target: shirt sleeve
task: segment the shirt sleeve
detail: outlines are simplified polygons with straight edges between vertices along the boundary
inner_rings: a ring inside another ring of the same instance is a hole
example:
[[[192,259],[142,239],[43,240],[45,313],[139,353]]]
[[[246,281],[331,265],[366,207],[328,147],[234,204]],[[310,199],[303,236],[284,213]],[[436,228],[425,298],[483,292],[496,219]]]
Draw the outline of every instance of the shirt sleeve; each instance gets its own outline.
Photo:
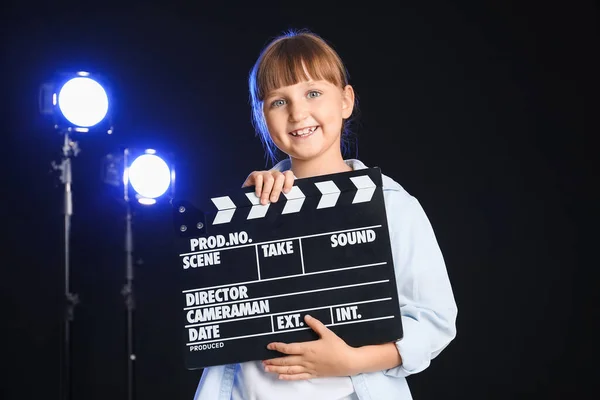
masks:
[[[395,343],[402,360],[402,365],[383,371],[387,376],[403,377],[423,371],[430,363],[456,336],[456,326],[457,308],[443,257],[430,222],[418,200],[405,192],[391,190],[385,192],[387,216],[403,327],[403,338]]]

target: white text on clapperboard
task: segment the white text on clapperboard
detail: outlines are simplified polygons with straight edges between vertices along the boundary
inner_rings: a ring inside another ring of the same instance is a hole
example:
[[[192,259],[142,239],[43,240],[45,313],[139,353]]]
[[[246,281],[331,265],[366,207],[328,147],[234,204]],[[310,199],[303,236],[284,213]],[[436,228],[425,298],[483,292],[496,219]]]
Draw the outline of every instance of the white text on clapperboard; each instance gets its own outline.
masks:
[[[185,301],[187,310],[186,317],[188,324],[196,324],[271,313],[268,299],[252,301],[243,301],[249,298],[248,287],[242,284],[237,286],[214,288],[185,293]],[[190,239],[190,251],[196,253],[182,257],[183,269],[203,267],[221,264],[220,249],[232,246],[248,245],[252,240],[245,231],[229,233],[228,238],[222,235],[194,238]],[[221,337],[219,325],[202,324],[204,325],[188,328],[189,342],[214,341],[205,345],[193,346],[190,350],[194,351],[224,347],[223,342],[217,342]],[[377,235],[373,229],[362,229],[336,233],[330,235],[330,244],[332,248],[371,242],[375,241]],[[264,258],[289,254],[294,254],[294,240],[285,240],[278,242],[253,244]],[[276,324],[278,329],[303,326],[300,320],[300,314],[278,316]],[[362,318],[357,312],[357,306],[351,306],[336,310],[338,320]],[[212,304],[215,306],[205,307]]]
[[[204,237],[190,239],[190,245],[191,251],[201,251],[221,248],[229,246],[251,243],[253,239],[250,239],[245,231],[230,233],[228,242],[224,235],[219,235]],[[220,251],[215,251],[213,252],[206,252],[183,257],[183,269],[194,268],[220,264]]]

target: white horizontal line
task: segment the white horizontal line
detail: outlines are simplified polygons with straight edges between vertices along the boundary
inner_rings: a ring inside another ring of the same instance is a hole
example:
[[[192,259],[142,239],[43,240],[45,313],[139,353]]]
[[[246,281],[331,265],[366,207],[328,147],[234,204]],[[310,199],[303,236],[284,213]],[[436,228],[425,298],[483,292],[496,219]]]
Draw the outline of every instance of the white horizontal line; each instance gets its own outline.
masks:
[[[377,263],[367,264],[340,268],[328,270],[318,271],[301,274],[288,275],[280,277],[268,278],[249,281],[239,282],[232,284],[230,284],[215,286],[184,290],[182,293],[186,293],[207,290],[232,286],[245,285],[255,283],[278,280],[301,277],[307,275],[313,275],[339,271],[355,269],[383,265],[387,264],[387,262],[379,262]]]
[[[318,289],[302,291],[299,292],[287,293],[269,296],[265,296],[257,298],[233,301],[221,303],[198,306],[185,307],[183,310],[197,309],[201,308],[212,307],[223,305],[248,302],[251,301],[257,301],[261,300],[281,297],[285,297],[304,294],[320,292],[324,291],[341,289],[346,288],[377,284],[389,282],[389,279],[383,280],[346,285],[334,287],[329,287]]]
[[[328,325],[329,326],[334,326],[345,325],[354,323],[359,322],[366,322],[394,318],[393,314],[392,316],[388,316],[382,317],[373,318],[362,320],[355,320],[344,322],[340,322]]]
[[[309,327],[303,327],[305,328],[300,328],[280,331],[255,334],[233,337],[229,338],[217,339],[208,341],[194,342],[186,343],[186,346],[189,346],[201,344],[205,344],[215,342],[220,342],[238,339],[250,338],[251,337],[264,336],[283,333],[305,330],[312,329]],[[375,318],[367,319],[355,320],[342,323],[332,324],[327,324],[324,326],[334,326],[350,324],[367,322],[386,319],[394,318],[393,314],[392,316],[379,317]]]
[[[205,250],[179,254],[180,257],[211,252],[228,250],[252,246],[257,246],[263,244],[275,243],[285,241],[307,238],[320,236],[339,233],[344,232],[348,232],[365,229],[379,228],[383,225],[374,225],[370,226],[327,232],[314,234],[303,236],[293,237],[274,240],[262,242],[253,243],[249,243],[241,245],[224,247]]]
[[[392,300],[393,299],[390,297],[383,298],[370,300],[357,302],[338,304],[321,306],[312,308],[293,310],[288,311],[284,312],[263,314],[254,316],[238,318],[230,319],[219,319],[207,322],[185,325],[185,328],[197,327],[198,326],[213,325],[216,323],[222,324],[223,323],[233,322],[247,320],[251,319],[271,317],[279,315],[285,315],[293,313],[310,311],[313,310],[318,310],[330,308],[330,309],[340,307],[352,305],[357,304],[364,304],[376,302]]]

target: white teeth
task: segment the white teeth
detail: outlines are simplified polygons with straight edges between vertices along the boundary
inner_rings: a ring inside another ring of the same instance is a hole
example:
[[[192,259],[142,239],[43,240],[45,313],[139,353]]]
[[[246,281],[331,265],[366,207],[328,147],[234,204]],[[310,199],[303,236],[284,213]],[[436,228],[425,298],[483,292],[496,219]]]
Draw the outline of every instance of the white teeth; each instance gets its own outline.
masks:
[[[292,132],[290,133],[294,136],[305,136],[312,133],[316,130],[317,127],[309,127],[311,128],[306,128],[298,130]]]

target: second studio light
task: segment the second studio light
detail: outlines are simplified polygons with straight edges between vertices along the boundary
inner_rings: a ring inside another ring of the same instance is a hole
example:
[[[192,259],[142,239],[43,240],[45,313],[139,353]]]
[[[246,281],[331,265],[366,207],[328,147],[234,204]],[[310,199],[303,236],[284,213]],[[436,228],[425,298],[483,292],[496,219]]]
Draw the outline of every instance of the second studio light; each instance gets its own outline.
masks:
[[[125,171],[123,177],[123,181],[126,187],[130,187],[135,197],[140,204],[147,205],[155,204],[160,197],[172,195],[174,189],[175,177],[174,167],[158,155],[156,151],[152,149],[146,149],[140,154],[133,154],[128,150],[126,150],[125,165]]]
[[[147,149],[143,150],[127,148],[119,152],[107,154],[104,159],[102,170],[102,180],[109,185],[122,190],[120,197],[127,203],[133,202],[146,206],[155,204],[164,201],[169,201],[174,197],[176,176],[174,166],[171,155],[160,153],[153,149]]]

